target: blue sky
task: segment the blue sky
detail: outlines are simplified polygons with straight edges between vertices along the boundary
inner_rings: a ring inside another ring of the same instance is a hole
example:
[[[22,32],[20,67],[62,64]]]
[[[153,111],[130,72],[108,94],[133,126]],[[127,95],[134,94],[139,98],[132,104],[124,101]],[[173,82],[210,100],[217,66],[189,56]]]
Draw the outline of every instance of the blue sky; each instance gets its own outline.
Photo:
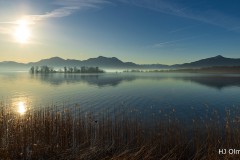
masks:
[[[237,0],[228,1],[210,0],[204,0],[200,1],[194,0],[119,0],[112,1],[108,0],[35,0],[0,0],[0,61],[11,60],[22,62],[36,61],[54,56],[59,56],[63,58],[76,59],[82,60],[87,58],[100,56],[117,57],[124,61],[130,61],[143,64],[150,63],[173,64],[194,61],[203,58],[215,56],[220,54],[227,57],[240,58],[239,54],[240,46],[240,12],[238,8],[240,4]],[[22,44],[17,42],[14,38],[14,30],[18,25],[16,22],[26,16],[29,23],[28,27],[31,31],[31,35],[27,43]]]

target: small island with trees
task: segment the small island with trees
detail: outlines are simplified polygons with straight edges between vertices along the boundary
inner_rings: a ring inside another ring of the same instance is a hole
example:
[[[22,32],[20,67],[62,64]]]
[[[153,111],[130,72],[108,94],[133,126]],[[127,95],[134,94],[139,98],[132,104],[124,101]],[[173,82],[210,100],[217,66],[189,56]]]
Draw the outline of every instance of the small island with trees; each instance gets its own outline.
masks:
[[[84,67],[86,66],[78,67],[66,67],[66,66],[62,69],[55,70],[53,67],[45,66],[32,66],[30,69],[30,73],[33,74],[41,74],[58,73],[104,73],[104,71],[100,69],[98,68],[100,67]]]

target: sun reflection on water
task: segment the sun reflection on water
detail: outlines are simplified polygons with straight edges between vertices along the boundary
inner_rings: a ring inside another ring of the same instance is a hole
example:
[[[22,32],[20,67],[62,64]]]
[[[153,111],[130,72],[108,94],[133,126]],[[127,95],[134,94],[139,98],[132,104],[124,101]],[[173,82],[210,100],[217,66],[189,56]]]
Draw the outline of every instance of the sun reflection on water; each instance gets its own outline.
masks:
[[[26,111],[26,104],[25,103],[21,101],[22,102],[19,102],[17,106],[19,108],[17,110],[20,115],[23,115]]]

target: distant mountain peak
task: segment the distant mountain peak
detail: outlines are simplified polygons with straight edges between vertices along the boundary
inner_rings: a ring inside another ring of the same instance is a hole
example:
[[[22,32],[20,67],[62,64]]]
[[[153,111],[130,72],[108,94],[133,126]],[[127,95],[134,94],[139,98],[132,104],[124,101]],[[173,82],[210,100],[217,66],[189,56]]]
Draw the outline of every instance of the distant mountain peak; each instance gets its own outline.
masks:
[[[84,60],[66,59],[66,60],[57,56],[46,59],[43,59],[37,62],[30,62],[26,64],[22,63],[19,63],[11,61],[0,62],[0,66],[7,67],[19,67],[38,66],[49,65],[54,67],[73,66],[82,66],[93,67],[97,66],[101,68],[106,68],[137,69],[149,69],[178,68],[199,68],[217,66],[240,66],[240,58],[228,58],[224,57],[221,55],[217,55],[217,56],[204,59],[188,63],[172,65],[150,64],[136,64],[132,62],[124,62],[120,60],[116,57],[109,57],[99,56],[96,58],[90,58],[86,60]]]
[[[99,56],[96,58],[101,59],[115,59],[120,60],[118,58],[114,57],[109,57]]]
[[[177,65],[177,68],[202,68],[206,67],[221,66],[240,66],[240,59],[228,58],[224,57],[221,55],[217,55],[217,56],[204,59],[199,60],[194,62],[188,63]]]
[[[222,56],[222,55],[218,55],[215,57],[213,58],[226,58]]]
[[[106,58],[108,57],[101,56],[96,57],[99,58]]]
[[[54,60],[65,60],[63,58],[57,56],[53,57],[49,58],[49,59]]]

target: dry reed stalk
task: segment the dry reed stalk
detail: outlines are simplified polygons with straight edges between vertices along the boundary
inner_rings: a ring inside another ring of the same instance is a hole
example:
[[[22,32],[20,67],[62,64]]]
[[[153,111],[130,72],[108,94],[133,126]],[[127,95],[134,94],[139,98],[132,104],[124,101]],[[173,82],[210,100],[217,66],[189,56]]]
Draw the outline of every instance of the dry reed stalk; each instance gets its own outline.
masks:
[[[0,159],[91,159],[111,159],[115,160],[120,159],[190,159],[228,159],[239,158],[239,155],[218,155],[218,149],[223,148],[236,148],[240,147],[240,128],[238,122],[232,120],[235,118],[230,116],[230,112],[226,110],[226,121],[222,122],[218,115],[214,113],[214,120],[205,121],[193,120],[192,128],[190,132],[175,117],[169,117],[168,121],[154,117],[152,121],[154,126],[149,128],[139,120],[135,113],[132,117],[126,116],[125,111],[120,109],[112,112],[108,110],[102,115],[95,116],[94,112],[85,113],[81,112],[79,108],[75,108],[73,113],[69,110],[58,111],[56,106],[32,111],[28,110],[24,115],[17,115],[7,106],[1,103],[0,110]]]

